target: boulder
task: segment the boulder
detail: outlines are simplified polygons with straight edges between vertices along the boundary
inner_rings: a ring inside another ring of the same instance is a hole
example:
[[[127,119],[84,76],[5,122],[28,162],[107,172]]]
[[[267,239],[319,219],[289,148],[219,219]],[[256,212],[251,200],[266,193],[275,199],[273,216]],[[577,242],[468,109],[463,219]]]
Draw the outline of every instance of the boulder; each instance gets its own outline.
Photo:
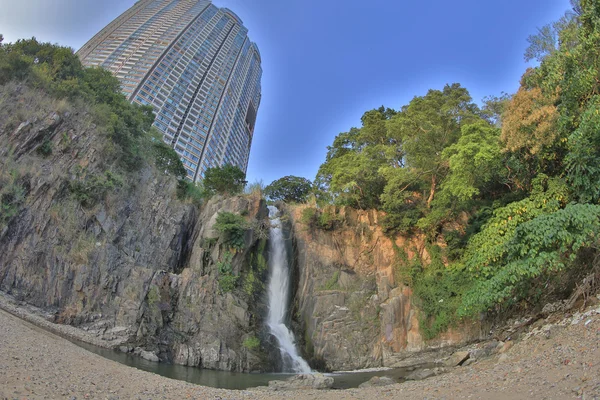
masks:
[[[147,351],[141,351],[140,356],[142,358],[149,361],[155,362],[159,362],[159,358],[158,357],[155,353]]]
[[[300,374],[283,381],[269,381],[268,388],[275,391],[280,390],[316,389],[330,389],[333,385],[334,379],[319,373],[312,374]]]

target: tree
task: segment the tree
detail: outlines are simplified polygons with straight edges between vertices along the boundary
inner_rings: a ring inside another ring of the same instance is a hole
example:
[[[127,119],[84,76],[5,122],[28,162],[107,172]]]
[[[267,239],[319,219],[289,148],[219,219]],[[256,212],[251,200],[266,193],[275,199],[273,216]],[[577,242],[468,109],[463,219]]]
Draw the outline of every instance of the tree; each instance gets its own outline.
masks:
[[[204,187],[210,194],[233,195],[241,193],[244,188],[246,183],[245,178],[245,174],[239,167],[227,164],[222,167],[218,167],[208,168],[205,173],[203,181]]]
[[[391,120],[391,136],[401,143],[405,155],[406,165],[421,179],[429,181],[429,191],[426,202],[429,207],[434,198],[437,189],[447,171],[447,166],[442,157],[443,150],[457,141],[461,132],[461,126],[480,119],[479,112],[466,89],[455,83],[451,85],[446,85],[442,91],[436,90],[430,90],[424,97],[416,97],[396,115]]]
[[[380,204],[379,198],[385,185],[385,179],[379,172],[380,168],[386,166],[389,161],[388,155],[391,148],[387,132],[387,122],[385,117],[379,110],[372,110],[365,113],[362,118],[363,128],[353,128],[348,132],[342,133],[335,138],[333,145],[329,147],[325,163],[322,164],[315,180],[319,189],[327,189],[336,203],[361,208],[377,208]]]
[[[448,161],[449,171],[448,176],[442,186],[446,190],[460,201],[467,201],[480,194],[482,189],[491,182],[500,180],[500,175],[504,173],[502,159],[499,129],[493,127],[483,120],[476,123],[463,126],[461,130],[462,134],[458,142],[447,148],[443,152],[443,158]]]
[[[302,177],[290,176],[286,176],[275,181],[268,185],[264,190],[265,196],[271,200],[276,201],[280,200],[287,202],[305,202],[312,189],[312,184],[310,180]]]

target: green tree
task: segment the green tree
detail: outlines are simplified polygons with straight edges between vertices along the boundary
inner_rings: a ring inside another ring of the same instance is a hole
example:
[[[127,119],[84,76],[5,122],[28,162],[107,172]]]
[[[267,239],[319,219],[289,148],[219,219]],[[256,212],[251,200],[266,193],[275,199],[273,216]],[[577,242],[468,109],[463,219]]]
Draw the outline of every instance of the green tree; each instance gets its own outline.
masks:
[[[222,167],[215,167],[207,169],[204,176],[203,183],[205,190],[211,194],[232,195],[238,194],[242,192],[246,183],[245,178],[245,174],[239,167],[227,164]]]
[[[480,119],[479,110],[472,100],[467,90],[458,84],[446,85],[442,91],[436,90],[430,90],[424,97],[416,97],[396,115],[391,120],[390,135],[400,143],[405,154],[406,166],[412,170],[413,174],[398,173],[402,176],[406,176],[411,180],[417,177],[430,183],[426,203],[429,208],[435,196],[436,191],[447,172],[447,164],[443,161],[442,153],[445,148],[453,144],[459,139],[462,126]],[[394,173],[389,170],[388,175]]]
[[[310,180],[302,177],[291,176],[287,176],[274,181],[265,188],[264,193],[266,197],[273,201],[281,200],[287,202],[305,202],[312,189],[312,184]]]
[[[443,159],[447,161],[449,169],[448,176],[443,184],[443,188],[460,201],[466,201],[480,195],[486,186],[493,182],[502,181],[505,169],[503,165],[502,148],[500,141],[500,130],[481,120],[474,124],[466,125],[461,128],[461,136],[457,143],[444,149],[442,153]]]

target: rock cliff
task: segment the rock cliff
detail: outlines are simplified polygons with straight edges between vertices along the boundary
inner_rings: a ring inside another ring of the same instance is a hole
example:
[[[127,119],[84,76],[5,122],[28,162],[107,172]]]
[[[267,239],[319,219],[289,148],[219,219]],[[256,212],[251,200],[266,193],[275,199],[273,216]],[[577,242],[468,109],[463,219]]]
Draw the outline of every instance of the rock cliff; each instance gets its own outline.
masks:
[[[244,196],[225,199],[215,198],[200,208],[176,197],[176,180],[148,164],[134,171],[117,170],[109,161],[114,149],[102,128],[84,106],[56,100],[24,85],[9,84],[0,90],[0,289],[20,300],[54,313],[56,322],[76,326],[126,351],[135,351],[147,358],[214,369],[248,371],[266,367],[267,362],[257,343],[260,332],[265,274],[266,240],[261,230],[267,217],[266,204],[256,196]],[[231,250],[214,226],[218,213],[227,211],[243,216],[248,223],[243,250]],[[219,283],[220,268],[225,262],[235,283],[233,290],[224,290]]]
[[[347,208],[325,211],[331,213],[325,218],[321,217],[319,223],[317,216],[311,215],[314,211],[305,205],[288,207],[289,225],[295,246],[295,269],[297,284],[293,311],[298,322],[296,329],[304,334],[299,335],[305,354],[314,366],[332,370],[348,370],[382,366],[391,367],[403,365],[402,361],[417,352],[460,344],[479,338],[482,334],[480,324],[466,324],[455,330],[451,330],[432,340],[426,341],[419,327],[420,309],[411,289],[399,282],[399,267],[396,249],[403,249],[409,259],[418,257],[426,264],[430,258],[424,246],[424,238],[416,236],[409,239],[399,236],[393,240],[383,234],[378,222],[382,215],[375,211],[364,211]]]

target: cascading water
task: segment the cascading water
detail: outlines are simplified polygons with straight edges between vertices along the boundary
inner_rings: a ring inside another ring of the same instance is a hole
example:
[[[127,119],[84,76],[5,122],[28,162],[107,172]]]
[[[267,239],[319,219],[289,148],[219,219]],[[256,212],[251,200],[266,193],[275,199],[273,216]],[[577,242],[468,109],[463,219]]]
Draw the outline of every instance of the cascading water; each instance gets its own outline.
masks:
[[[271,333],[278,341],[284,367],[284,372],[288,372],[309,373],[311,370],[308,364],[298,353],[295,344],[295,339],[293,334],[285,324],[285,320],[289,295],[289,271],[285,245],[277,208],[273,206],[269,206],[269,217],[271,218],[272,226],[270,233],[270,277],[268,291],[269,300],[268,325]]]

